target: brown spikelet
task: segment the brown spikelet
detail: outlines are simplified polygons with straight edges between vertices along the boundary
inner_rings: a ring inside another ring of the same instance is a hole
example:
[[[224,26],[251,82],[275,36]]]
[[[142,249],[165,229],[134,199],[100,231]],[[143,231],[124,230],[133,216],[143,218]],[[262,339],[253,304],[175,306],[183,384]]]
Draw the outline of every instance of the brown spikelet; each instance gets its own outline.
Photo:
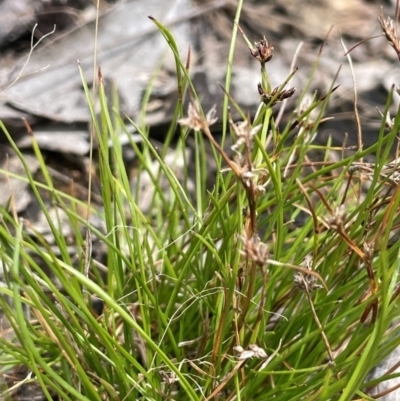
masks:
[[[258,85],[258,90],[263,102],[268,105],[270,101],[272,100],[277,93],[279,89],[279,86],[275,88],[269,94],[262,86],[260,82]],[[291,97],[295,92],[296,88],[295,89],[294,87],[287,90],[282,90],[270,105],[271,107],[280,102],[286,99]]]
[[[385,18],[383,14],[383,13],[382,9],[378,18],[380,24],[383,32],[390,46],[392,46],[396,53],[400,61],[400,42],[398,37],[398,33],[394,21],[389,17]]]

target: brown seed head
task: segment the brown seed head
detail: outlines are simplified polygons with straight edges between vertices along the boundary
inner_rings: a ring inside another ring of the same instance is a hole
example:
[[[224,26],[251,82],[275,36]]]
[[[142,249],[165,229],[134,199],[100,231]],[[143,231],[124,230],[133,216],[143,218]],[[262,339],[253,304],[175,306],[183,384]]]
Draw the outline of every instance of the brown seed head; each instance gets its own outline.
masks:
[[[379,21],[381,25],[382,30],[387,40],[392,47],[396,47],[398,44],[397,34],[393,20],[389,17],[385,20],[383,15],[382,13],[379,17]]]
[[[271,92],[272,93],[268,93],[262,86],[260,82],[258,85],[258,90],[263,102],[266,104],[268,104],[274,96],[275,96],[279,89],[279,87],[274,88]],[[272,107],[273,106],[279,102],[291,97],[294,93],[295,93],[296,89],[294,87],[287,90],[282,90],[275,99],[270,106]]]
[[[338,207],[337,207],[332,217],[328,218],[327,222],[331,228],[337,231],[340,231],[343,227],[345,221],[346,215],[345,205],[342,205]]]
[[[241,253],[247,257],[255,263],[261,266],[265,265],[267,262],[269,252],[268,251],[267,245],[261,242],[259,237],[255,236],[249,239],[245,237],[240,238],[243,240],[244,247]]]
[[[323,286],[316,283],[317,279],[315,276],[309,275],[304,275],[304,274],[300,272],[296,272],[294,275],[294,281],[297,287],[302,291],[309,293],[315,290],[319,290],[319,289],[323,288]]]
[[[244,121],[237,123],[230,121],[231,128],[235,134],[236,138],[236,142],[231,148],[235,153],[240,154],[239,149],[244,144],[250,151],[254,142],[254,137],[260,130],[262,125],[260,124],[254,127],[252,127],[248,120],[244,120]]]
[[[305,274],[301,272],[296,272],[294,275],[294,281],[297,287],[302,291],[309,293],[315,290],[317,290],[323,288],[323,286],[318,284],[317,283],[317,278],[314,276],[310,274]],[[311,270],[312,262],[312,257],[308,255],[304,258],[304,263],[307,269]]]
[[[199,105],[195,102],[189,102],[188,111],[188,117],[179,119],[178,122],[180,125],[187,126],[192,129],[196,131],[203,130],[203,129],[212,125],[217,121],[216,112],[216,106],[214,105],[207,114],[205,119],[200,111]]]
[[[399,59],[400,61],[400,42],[398,36],[398,35],[394,21],[390,18],[385,19],[383,14],[382,10],[378,18],[379,21],[383,32],[390,46],[394,47],[393,48],[396,52]]]
[[[273,55],[274,47],[269,44],[267,39],[266,39],[264,35],[263,39],[258,42],[255,42],[255,47],[254,49],[250,48],[250,51],[253,57],[257,59],[263,65],[272,59]]]

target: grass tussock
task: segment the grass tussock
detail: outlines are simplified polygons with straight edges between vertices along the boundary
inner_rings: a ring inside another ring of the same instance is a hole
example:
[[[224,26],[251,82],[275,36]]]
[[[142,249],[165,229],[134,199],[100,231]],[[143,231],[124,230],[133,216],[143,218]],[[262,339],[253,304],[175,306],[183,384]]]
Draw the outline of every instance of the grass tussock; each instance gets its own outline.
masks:
[[[101,184],[102,209],[55,188],[33,133],[32,144],[44,181],[36,181],[4,125],[0,125],[26,169],[25,176],[46,217],[53,239],[53,244],[13,210],[13,199],[1,208],[0,255],[6,286],[0,288],[0,305],[12,327],[0,336],[0,369],[3,379],[0,397],[11,400],[23,385],[39,385],[48,400],[55,394],[62,400],[328,400],[373,399],[375,386],[396,374],[366,379],[371,369],[400,345],[398,276],[400,267],[399,214],[400,191],[398,170],[400,161],[392,156],[400,128],[400,112],[389,118],[395,88],[389,93],[376,143],[367,149],[348,150],[314,143],[317,132],[328,117],[329,98],[337,88],[334,77],[326,93],[307,96],[313,76],[300,94],[288,86],[295,69],[279,87],[270,88],[267,66],[274,49],[265,37],[250,47],[249,57],[260,63],[260,106],[253,116],[240,109],[229,95],[231,64],[239,24],[234,26],[225,87],[226,95],[222,110],[222,137],[217,140],[212,131],[216,109],[204,113],[189,75],[189,62],[181,61],[171,33],[153,18],[175,54],[179,99],[163,149],[153,147],[144,124],[121,120],[117,105],[109,109],[99,69],[98,81],[99,117],[82,71],[82,79],[93,121],[94,139],[98,146],[98,173]],[[134,186],[126,170],[120,138],[125,132],[140,163]],[[379,19],[389,44],[400,54],[400,46],[392,20]],[[211,144],[217,169],[213,190],[206,188],[210,172],[205,150],[205,140]],[[140,188],[144,176],[151,187],[146,209],[139,207],[144,195]],[[96,240],[106,247],[105,261],[96,260],[92,248]],[[278,126],[275,111],[282,107],[290,110],[286,124]],[[179,139],[172,158],[168,146],[177,127]],[[141,142],[132,139],[128,125],[133,126],[141,136]],[[66,217],[73,234],[67,237],[62,233]],[[188,156],[186,142],[190,136],[196,149]],[[242,117],[233,122],[228,104]],[[50,199],[57,215],[50,214],[45,199]],[[14,379],[21,366],[26,367],[24,378]],[[184,110],[183,100],[190,95],[189,111]],[[313,74],[317,72],[321,53],[316,57]],[[229,136],[233,145],[229,150],[224,144]],[[95,224],[93,216],[101,217],[102,225]]]

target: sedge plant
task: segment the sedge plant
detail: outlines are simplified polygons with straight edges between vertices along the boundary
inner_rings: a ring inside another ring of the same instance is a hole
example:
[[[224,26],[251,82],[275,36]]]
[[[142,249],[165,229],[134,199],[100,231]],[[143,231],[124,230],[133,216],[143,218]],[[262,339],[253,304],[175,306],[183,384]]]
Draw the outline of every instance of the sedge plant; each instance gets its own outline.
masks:
[[[12,327],[0,336],[1,398],[10,401],[23,386],[39,385],[46,399],[79,400],[284,400],[375,400],[374,388],[381,382],[399,375],[391,371],[379,378],[367,379],[369,371],[400,345],[399,326],[398,276],[400,265],[398,160],[391,155],[400,129],[400,113],[388,119],[395,88],[389,93],[376,143],[367,149],[359,148],[345,154],[343,148],[313,143],[316,133],[329,114],[329,99],[337,88],[334,76],[328,90],[305,101],[308,84],[297,100],[289,82],[295,70],[282,85],[271,89],[267,68],[275,50],[265,37],[252,45],[248,56],[261,64],[260,83],[254,94],[260,97],[260,107],[251,114],[241,110],[229,93],[230,74],[240,13],[239,6],[228,63],[228,75],[222,114],[223,137],[215,135],[216,107],[204,113],[189,74],[190,64],[182,60],[170,31],[153,18],[175,56],[179,98],[163,150],[153,145],[143,119],[121,119],[117,105],[108,106],[100,68],[97,79],[100,114],[96,113],[94,99],[87,86],[84,71],[80,70],[98,148],[97,172],[101,183],[101,206],[88,203],[56,187],[31,128],[32,148],[40,165],[41,181],[31,174],[23,156],[2,122],[0,126],[25,168],[25,176],[16,177],[6,169],[0,170],[2,175],[27,181],[45,216],[52,234],[52,243],[15,211],[12,200],[1,208],[0,255],[6,285],[0,288],[0,306]],[[125,132],[139,162],[134,189],[125,164],[120,138]],[[276,124],[275,111],[285,100],[292,109],[284,125]],[[148,208],[141,208],[141,181],[146,174],[151,186]],[[218,171],[210,171],[205,152],[205,140],[211,144]],[[96,260],[92,247],[96,239],[106,246],[105,261]],[[83,207],[102,220],[101,227],[78,211]],[[229,102],[242,118],[235,122],[228,108]],[[176,130],[179,136],[171,159],[170,145]],[[192,136],[193,158],[187,155],[187,139]],[[18,380],[12,379],[22,365],[26,375]],[[68,223],[73,233],[67,239],[62,229]],[[214,174],[214,187],[208,188],[206,176]],[[140,143],[132,139],[131,126],[141,137]],[[223,145],[229,135],[233,144],[229,150]],[[312,74],[317,73],[321,53],[316,59]],[[49,202],[56,212],[56,218],[48,212]],[[382,19],[383,30],[394,27]],[[391,46],[399,45],[392,31]],[[188,173],[192,162],[196,174]],[[141,115],[145,115],[147,95]],[[184,98],[190,98],[186,111]]]

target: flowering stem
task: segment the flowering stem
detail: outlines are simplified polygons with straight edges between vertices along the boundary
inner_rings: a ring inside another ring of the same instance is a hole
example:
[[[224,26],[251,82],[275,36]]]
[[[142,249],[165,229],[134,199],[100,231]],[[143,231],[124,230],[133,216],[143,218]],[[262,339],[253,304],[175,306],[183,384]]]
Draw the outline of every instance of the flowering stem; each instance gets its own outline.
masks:
[[[265,89],[269,92],[271,92],[272,89],[271,86],[266,69],[265,64],[261,64],[261,79],[263,88],[267,88]]]

